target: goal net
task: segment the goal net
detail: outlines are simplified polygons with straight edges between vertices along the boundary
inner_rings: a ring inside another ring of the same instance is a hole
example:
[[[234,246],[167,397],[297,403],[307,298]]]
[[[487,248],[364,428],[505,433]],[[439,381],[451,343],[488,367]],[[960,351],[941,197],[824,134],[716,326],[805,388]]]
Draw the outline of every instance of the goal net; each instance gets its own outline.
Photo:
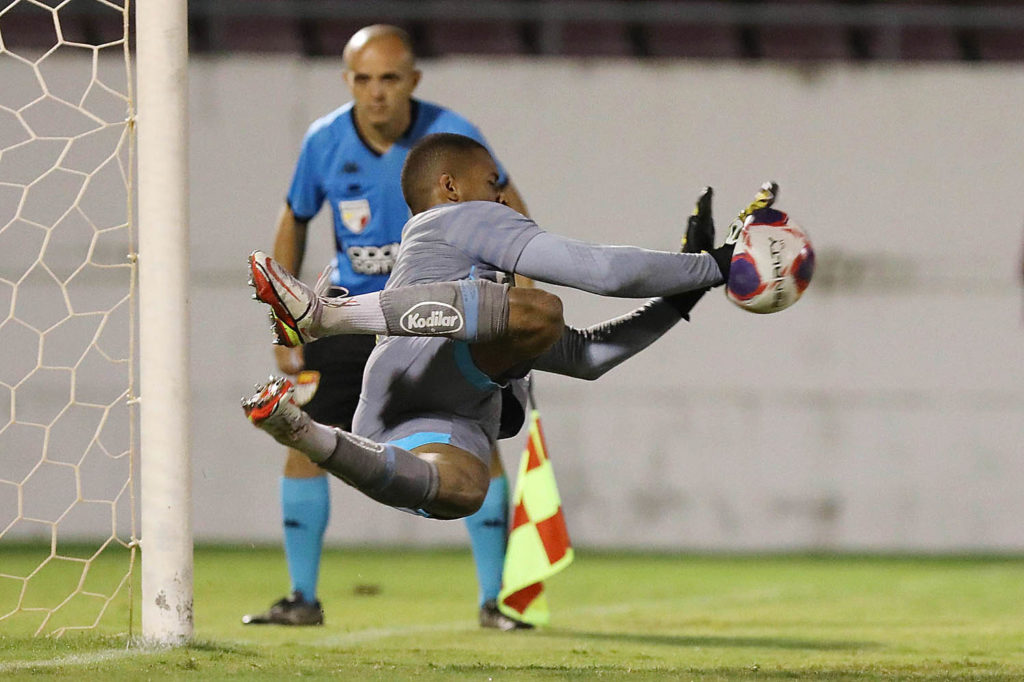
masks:
[[[0,557],[0,628],[6,633],[62,634],[70,629],[103,628],[108,632],[131,632],[131,584],[136,555],[135,470],[135,239],[132,226],[133,110],[127,0],[0,0]]]

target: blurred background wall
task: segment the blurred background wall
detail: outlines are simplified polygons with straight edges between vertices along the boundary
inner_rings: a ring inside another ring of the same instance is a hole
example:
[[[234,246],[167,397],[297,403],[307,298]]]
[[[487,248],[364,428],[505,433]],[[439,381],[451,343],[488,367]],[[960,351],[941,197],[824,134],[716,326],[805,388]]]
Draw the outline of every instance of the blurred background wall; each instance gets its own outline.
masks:
[[[535,386],[573,540],[578,546],[734,550],[1023,550],[1024,540],[1024,312],[1021,289],[1024,160],[1024,17],[1013,6],[983,10],[894,3],[877,12],[829,3],[549,2],[459,3],[471,20],[432,17],[445,2],[389,3],[410,15],[425,74],[417,95],[458,110],[480,126],[525,197],[535,219],[548,230],[581,239],[675,250],[699,188],[714,185],[719,223],[724,226],[767,178],[781,183],[780,206],[809,230],[819,255],[815,281],[798,306],[767,318],[741,312],[712,291],[692,317],[646,352],[593,384],[541,374]],[[243,261],[252,248],[268,249],[304,131],[311,121],[346,101],[338,53],[352,30],[383,17],[355,17],[357,3],[248,2],[192,3],[191,133],[192,349],[195,534],[199,541],[278,542],[278,485],[284,450],[246,422],[237,402],[274,368],[264,310],[250,300]],[[335,480],[329,543],[460,544],[466,541],[462,523],[429,522],[376,505]],[[68,467],[41,466],[23,486],[0,485],[0,511],[16,513],[21,491],[39,518],[54,518],[78,493]],[[39,50],[54,40],[52,15],[38,5],[23,3],[0,19],[6,48],[20,50],[8,29],[14,17],[23,22],[20,37]],[[41,85],[24,61],[0,53],[4,107],[31,103]],[[587,325],[627,311],[633,304],[560,290],[570,324]],[[0,434],[0,465],[28,472],[38,459],[37,431],[10,428]],[[47,419],[69,390],[63,374],[18,389],[18,410],[33,409]],[[82,82],[82,56],[64,46],[41,62],[49,89]],[[25,373],[36,346],[1,325],[3,382]],[[103,44],[108,28],[101,17],[68,6],[63,37]],[[333,253],[329,219],[315,220],[304,275],[310,280]],[[70,273],[84,248],[66,234],[46,247],[48,265]],[[19,316],[59,294],[30,278],[18,291]],[[4,236],[0,275],[17,280],[24,243]],[[638,24],[616,15],[624,6],[679,11],[675,24],[652,15]],[[7,108],[0,117],[0,141],[11,145],[22,128]],[[89,487],[117,494],[116,474],[99,469]],[[61,537],[90,534],[89,518],[60,523]],[[4,153],[0,169],[32,177],[18,154]],[[121,181],[97,173],[86,193],[95,198]],[[522,436],[504,443],[505,468],[516,470]],[[6,537],[49,536],[49,527],[22,523]],[[514,6],[527,18],[518,23],[484,15]],[[70,446],[89,426],[63,417]],[[0,216],[14,215],[16,193],[3,189]],[[14,390],[0,392],[0,413],[13,412]],[[47,209],[43,186],[29,197],[42,215]],[[75,459],[54,440],[46,457]],[[111,262],[131,246],[105,244]],[[100,365],[89,379],[98,386],[108,379]],[[110,427],[124,440],[125,419]],[[314,17],[291,13],[301,3]]]
[[[525,196],[535,220],[551,231],[595,241],[674,249],[699,187],[713,185],[720,225],[746,203],[761,181],[775,178],[781,185],[780,206],[809,229],[820,257],[816,282],[794,309],[767,318],[743,313],[712,292],[692,318],[642,355],[593,384],[542,374],[537,393],[574,540],[580,545],[733,549],[1021,549],[1024,538],[1024,353],[1020,277],[1024,70],[1006,66],[803,66],[547,59],[425,59],[419,96],[460,110],[481,127]],[[272,369],[263,309],[247,300],[243,262],[250,248],[267,247],[307,122],[345,101],[338,61],[279,58],[198,58],[192,71],[193,362],[196,532],[200,538],[272,540],[278,536],[277,487],[282,450],[245,421],[237,404],[250,385]],[[462,542],[462,524],[428,523],[375,505],[338,483],[328,539],[335,542]],[[626,310],[632,305],[562,290],[570,323],[585,326]],[[314,222],[307,279],[330,257],[330,224]],[[505,466],[515,469],[521,440],[505,445]]]

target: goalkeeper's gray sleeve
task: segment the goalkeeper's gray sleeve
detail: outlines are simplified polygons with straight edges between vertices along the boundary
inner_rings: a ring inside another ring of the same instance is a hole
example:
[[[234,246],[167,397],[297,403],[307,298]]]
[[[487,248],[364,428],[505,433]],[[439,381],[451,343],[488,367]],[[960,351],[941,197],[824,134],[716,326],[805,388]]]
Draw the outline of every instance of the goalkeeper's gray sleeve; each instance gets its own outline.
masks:
[[[595,379],[647,347],[673,327],[681,319],[680,314],[672,305],[661,299],[653,299],[635,310],[621,317],[584,329],[577,329],[567,326],[563,335],[555,345],[533,363],[533,369],[589,380]]]
[[[541,282],[566,286],[601,295],[629,298],[642,298],[668,295],[716,285],[722,282],[722,273],[710,254],[674,253],[650,250],[629,246],[612,246],[592,244],[547,233],[540,233],[528,242],[520,255],[515,269],[517,273]]]

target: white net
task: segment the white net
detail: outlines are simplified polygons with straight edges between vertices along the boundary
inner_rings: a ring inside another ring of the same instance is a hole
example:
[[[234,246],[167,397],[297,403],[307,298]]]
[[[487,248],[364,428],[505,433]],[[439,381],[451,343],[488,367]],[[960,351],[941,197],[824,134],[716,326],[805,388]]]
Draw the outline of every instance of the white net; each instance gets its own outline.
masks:
[[[0,350],[0,625],[5,633],[63,634],[68,629],[113,627],[116,633],[131,629],[130,582],[135,561],[135,523],[133,481],[135,410],[132,404],[134,373],[134,241],[131,204],[133,136],[127,0],[0,0]]]

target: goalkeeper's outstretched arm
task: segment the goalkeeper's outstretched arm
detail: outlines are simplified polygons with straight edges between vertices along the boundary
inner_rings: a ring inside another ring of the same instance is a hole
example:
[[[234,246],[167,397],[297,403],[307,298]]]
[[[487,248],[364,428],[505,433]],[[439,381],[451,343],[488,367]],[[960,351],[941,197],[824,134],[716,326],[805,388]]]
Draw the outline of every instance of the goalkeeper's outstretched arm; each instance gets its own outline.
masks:
[[[541,282],[566,286],[600,295],[627,298],[645,298],[672,294],[721,284],[725,280],[713,256],[707,253],[674,253],[649,250],[632,246],[616,246],[593,244],[548,233],[540,233],[527,244],[516,263],[515,272]]]
[[[709,248],[715,236],[710,214],[711,190],[707,189],[702,193],[687,236],[700,232],[704,239],[679,253],[648,250],[638,247],[594,244],[543,232],[535,236],[522,251],[515,268],[516,273],[543,282],[570,287],[600,295],[629,298],[642,298],[671,295],[721,285],[728,277],[729,265],[736,239],[746,217],[756,209],[772,206],[778,192],[778,185],[773,182],[765,182],[753,202],[737,216],[723,245],[717,248]],[[704,230],[693,230],[703,226]]]

